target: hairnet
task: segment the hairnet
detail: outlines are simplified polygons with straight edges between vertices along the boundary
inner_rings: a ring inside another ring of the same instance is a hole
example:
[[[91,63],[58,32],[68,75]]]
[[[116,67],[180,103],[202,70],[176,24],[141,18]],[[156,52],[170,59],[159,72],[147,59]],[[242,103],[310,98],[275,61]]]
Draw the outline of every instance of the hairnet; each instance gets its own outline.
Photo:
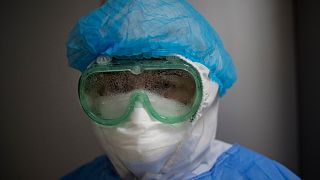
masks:
[[[221,96],[225,93],[226,89],[230,88],[236,79],[236,75],[232,60],[224,48],[222,42],[217,34],[205,19],[185,0],[108,0],[106,3],[86,16],[80,18],[70,33],[67,44],[67,55],[70,66],[81,71],[85,70],[89,64],[101,55],[112,56],[128,56],[141,58],[142,57],[146,58],[177,54],[206,66],[210,71],[209,78],[219,84],[219,95]]]

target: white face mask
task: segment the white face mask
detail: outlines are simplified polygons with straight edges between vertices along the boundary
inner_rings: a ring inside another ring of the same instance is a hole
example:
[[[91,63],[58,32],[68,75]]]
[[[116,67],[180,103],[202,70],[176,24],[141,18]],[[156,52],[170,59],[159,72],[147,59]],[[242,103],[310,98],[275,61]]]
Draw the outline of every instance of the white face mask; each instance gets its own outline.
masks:
[[[113,127],[104,126],[100,125],[96,125],[97,130],[100,131],[99,135],[101,140],[103,142],[108,155],[114,156],[132,172],[137,176],[141,176],[146,172],[155,173],[159,172],[161,168],[170,155],[177,149],[177,145],[181,142],[186,133],[191,126],[191,122],[186,122],[172,125],[168,124],[164,124],[158,121],[151,119],[144,108],[139,107],[134,109],[130,118],[127,122]]]
[[[208,69],[200,64],[185,60],[197,68],[201,76],[203,85],[203,100],[193,122],[188,121],[181,123],[170,125],[151,119],[144,108],[140,107],[135,108],[129,120],[121,125],[112,127],[100,125],[94,123],[95,130],[109,158],[115,167],[121,178],[130,179],[137,177],[141,179],[186,179],[194,176],[209,170],[219,155],[231,146],[215,140],[218,106],[218,100],[217,95],[218,85],[212,82],[208,77]],[[159,98],[155,97],[150,96],[150,98]]]

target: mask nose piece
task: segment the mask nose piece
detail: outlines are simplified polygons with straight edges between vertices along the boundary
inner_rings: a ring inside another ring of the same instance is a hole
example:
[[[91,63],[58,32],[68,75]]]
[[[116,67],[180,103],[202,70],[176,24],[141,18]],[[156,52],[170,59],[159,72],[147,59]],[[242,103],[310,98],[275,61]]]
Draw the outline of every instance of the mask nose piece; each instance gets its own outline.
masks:
[[[140,130],[147,128],[150,123],[150,121],[152,121],[149,115],[142,105],[139,103],[141,107],[135,107],[132,112],[130,118],[130,124],[134,127],[139,129]]]

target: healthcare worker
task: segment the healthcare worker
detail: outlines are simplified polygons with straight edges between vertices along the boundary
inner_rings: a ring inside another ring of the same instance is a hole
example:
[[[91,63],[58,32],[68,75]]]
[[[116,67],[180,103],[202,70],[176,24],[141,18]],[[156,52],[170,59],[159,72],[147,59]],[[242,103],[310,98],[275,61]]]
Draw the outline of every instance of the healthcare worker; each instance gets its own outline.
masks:
[[[79,20],[71,32],[67,44],[67,54],[70,66],[81,71],[78,91],[81,105],[86,114],[90,117],[95,131],[102,144],[106,154],[101,156],[77,169],[61,178],[65,180],[149,179],[294,179],[300,179],[281,164],[236,144],[232,145],[216,139],[217,116],[219,100],[236,80],[236,76],[233,64],[221,41],[216,33],[202,16],[186,0],[109,0],[97,9]]]

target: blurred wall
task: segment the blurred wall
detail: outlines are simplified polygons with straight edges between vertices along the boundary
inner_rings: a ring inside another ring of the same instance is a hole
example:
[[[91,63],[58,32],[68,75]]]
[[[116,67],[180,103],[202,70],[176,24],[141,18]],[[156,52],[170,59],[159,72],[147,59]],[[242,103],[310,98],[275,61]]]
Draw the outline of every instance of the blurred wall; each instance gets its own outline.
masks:
[[[98,1],[87,0],[23,1],[6,1],[1,6],[1,60],[1,120],[0,131],[1,153],[1,168],[0,179],[56,179],[76,167],[92,159],[102,152],[91,130],[90,122],[82,111],[78,101],[77,92],[77,81],[80,73],[67,67],[67,61],[65,55],[65,43],[68,32],[78,18],[98,6]],[[221,36],[234,61],[238,70],[239,80],[223,99],[221,105],[218,138],[231,143],[239,143],[255,150],[283,163],[293,170],[297,171],[297,136],[294,73],[291,3],[287,0],[280,1],[272,0],[216,0],[198,1],[190,1],[208,20]]]
[[[298,171],[298,145],[297,141],[298,137],[296,95],[296,78],[295,67],[294,46],[293,3],[289,0],[217,0],[205,1],[189,0],[208,20],[212,24],[223,40],[226,48],[233,58],[238,74],[238,80],[234,86],[222,100],[220,108],[219,124],[218,129],[218,138],[231,143],[239,143],[278,161],[284,164],[296,172]]]

